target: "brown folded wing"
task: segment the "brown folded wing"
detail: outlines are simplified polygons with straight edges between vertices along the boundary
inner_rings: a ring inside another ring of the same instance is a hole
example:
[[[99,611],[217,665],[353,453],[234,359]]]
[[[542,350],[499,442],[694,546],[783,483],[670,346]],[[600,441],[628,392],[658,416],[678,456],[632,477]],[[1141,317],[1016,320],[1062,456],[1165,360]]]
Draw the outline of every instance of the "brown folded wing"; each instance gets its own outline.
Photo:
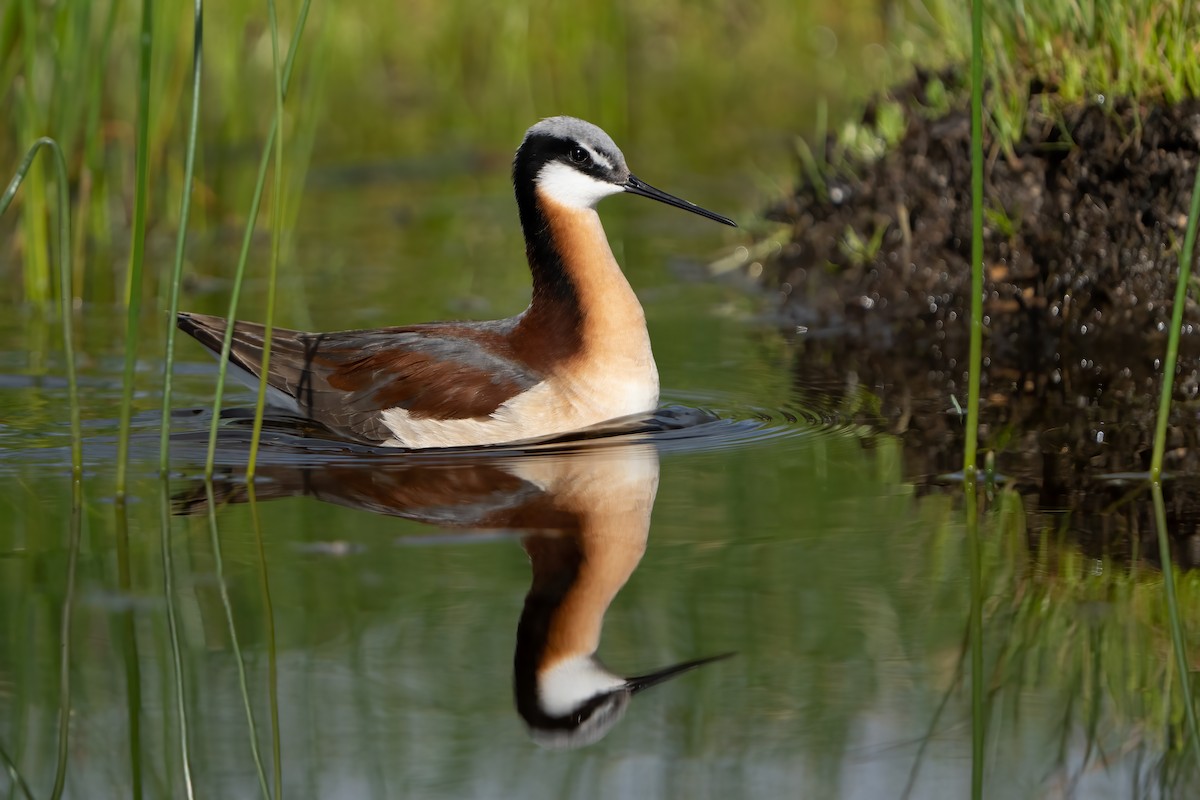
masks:
[[[443,323],[372,330],[314,334],[274,328],[267,377],[268,384],[296,401],[300,413],[345,436],[373,442],[385,441],[393,435],[381,420],[384,409],[405,408],[412,417],[439,420],[485,418],[508,400],[539,382],[542,377],[513,355],[505,335],[513,324],[511,320],[480,323]],[[257,378],[261,375],[264,327],[256,323],[236,322],[229,361]],[[179,314],[179,327],[219,354],[227,325],[223,318],[192,314]]]

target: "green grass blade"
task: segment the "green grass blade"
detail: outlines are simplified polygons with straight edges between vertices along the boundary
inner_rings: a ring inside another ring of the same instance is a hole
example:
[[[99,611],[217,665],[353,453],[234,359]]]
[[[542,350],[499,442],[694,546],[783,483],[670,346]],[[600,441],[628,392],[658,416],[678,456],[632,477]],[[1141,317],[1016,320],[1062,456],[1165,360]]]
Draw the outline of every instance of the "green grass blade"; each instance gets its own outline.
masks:
[[[982,105],[983,77],[982,32],[983,0],[972,0],[971,97],[971,158],[972,224],[971,275],[972,281],[968,397],[963,469],[966,500],[968,556],[970,577],[970,622],[972,737],[972,798],[982,798],[986,725],[983,702],[982,617],[982,570],[976,490],[977,476],[977,442],[980,395],[983,271],[983,143]]]
[[[1200,733],[1191,690],[1191,674],[1179,610],[1161,483],[1156,481],[1152,485],[1152,491],[1157,535],[1163,579],[1163,586],[1177,669],[1179,673],[1180,686],[1189,732],[1189,740],[1196,766],[1200,766]]]
[[[29,302],[40,305],[51,299],[51,273],[46,241],[48,234],[45,227],[46,203],[44,186],[41,180],[35,180],[29,187],[24,218],[26,233],[28,239],[24,265],[25,299]],[[27,139],[47,130],[46,120],[40,114],[33,87],[37,77],[37,21],[34,0],[23,0],[20,7],[22,32],[21,41],[26,84],[20,110],[20,139]]]
[[[216,503],[212,481],[205,480],[208,525],[218,587],[225,614],[230,637],[231,646],[235,656],[240,688],[249,729],[251,750],[263,797],[269,800],[271,796],[268,786],[260,752],[258,728],[254,717],[244,662],[235,625],[232,606],[224,573],[222,549],[216,515]]]
[[[1156,526],[1163,576],[1163,587],[1186,713],[1191,748],[1196,765],[1200,765],[1200,734],[1191,689],[1191,673],[1188,667],[1185,638],[1181,625],[1162,492],[1162,469],[1181,329],[1195,244],[1197,221],[1200,216],[1200,170],[1198,168],[1194,181],[1184,242],[1179,255],[1179,267],[1166,355],[1163,365],[1163,377],[1156,422],[1150,474],[1155,511]]]
[[[139,323],[142,304],[142,282],[148,178],[150,66],[152,37],[152,0],[143,0],[139,54],[138,122],[136,132],[136,175],[131,252],[125,292],[127,312],[125,335],[123,390],[121,406],[116,481],[116,496],[120,501],[126,495],[127,468]]]
[[[183,776],[187,797],[191,800],[195,797],[191,770],[188,719],[179,629],[174,600],[173,564],[169,483],[166,478],[160,478],[160,540],[165,607],[174,677],[174,700],[179,718],[179,729]]]
[[[977,477],[977,446],[980,388],[982,324],[983,265],[983,163],[982,140],[983,134],[982,111],[982,0],[972,0],[971,129],[971,153],[972,233],[971,262],[972,291],[971,304],[968,399],[963,468],[966,481],[973,486]]]
[[[103,111],[105,78],[108,73],[105,69],[92,68],[87,94],[89,98],[83,145],[83,159],[80,183],[87,186],[86,192],[80,192],[79,207],[82,212],[76,232],[75,252],[81,257],[76,261],[76,290],[81,298],[88,295],[82,256],[89,237],[103,252],[111,243],[111,227],[108,223],[106,188],[109,180],[104,161],[104,131],[101,124]],[[102,30],[99,50],[88,55],[93,64],[108,64],[117,21],[118,3],[112,3],[109,7]]]
[[[250,247],[265,184],[266,174],[273,151],[274,140],[278,130],[279,120],[274,118],[269,128],[260,163],[230,297],[229,309],[226,315],[228,323],[219,360],[218,377],[214,395],[212,418],[204,476],[211,480],[214,470],[216,442],[219,428],[220,414],[232,340],[234,325]],[[296,54],[311,4],[311,0],[303,0],[285,64],[282,79],[282,95],[286,97]]]
[[[175,259],[171,278],[163,379],[162,415],[160,445],[160,474],[165,477],[169,469],[169,453],[170,419],[173,384],[174,351],[177,328],[175,323],[179,308],[179,299],[190,209],[190,203],[194,180],[195,156],[200,105],[203,43],[203,0],[196,0],[194,13],[192,93],[191,114],[189,124],[179,230],[177,235]]]
[[[65,784],[70,732],[70,645],[73,613],[75,578],[82,523],[82,428],[74,347],[70,209],[67,166],[61,147],[52,138],[44,137],[37,140],[27,153],[0,199],[0,216],[7,210],[40,149],[46,146],[53,154],[57,175],[57,197],[59,234],[60,294],[64,358],[67,375],[72,459],[72,505],[68,549],[67,586],[62,615],[60,638],[62,650],[60,673],[60,710],[57,759],[52,798],[61,797]],[[18,775],[13,779],[28,796],[28,789]]]
[[[1156,483],[1161,480],[1163,458],[1165,450],[1166,434],[1178,354],[1178,347],[1196,237],[1197,220],[1200,215],[1200,169],[1197,169],[1191,200],[1184,242],[1179,258],[1179,268],[1166,356],[1163,366],[1163,379],[1156,424],[1150,472],[1151,480]]]
[[[82,474],[82,429],[75,354],[73,322],[74,318],[71,249],[71,228],[67,166],[62,150],[56,141],[48,137],[42,137],[35,142],[26,154],[0,200],[0,216],[10,205],[17,190],[28,173],[38,151],[43,147],[50,148],[57,170],[57,194],[59,234],[60,296],[64,360],[68,384],[68,399],[72,446],[72,472],[77,480]]]
[[[284,208],[282,192],[283,156],[283,135],[281,131],[283,119],[283,92],[276,6],[274,0],[268,0],[269,23],[271,34],[275,88],[275,127],[278,133],[274,138],[273,196],[274,200],[267,306],[264,328],[262,363],[246,477],[251,484],[254,478],[265,409],[277,289],[277,275]]]

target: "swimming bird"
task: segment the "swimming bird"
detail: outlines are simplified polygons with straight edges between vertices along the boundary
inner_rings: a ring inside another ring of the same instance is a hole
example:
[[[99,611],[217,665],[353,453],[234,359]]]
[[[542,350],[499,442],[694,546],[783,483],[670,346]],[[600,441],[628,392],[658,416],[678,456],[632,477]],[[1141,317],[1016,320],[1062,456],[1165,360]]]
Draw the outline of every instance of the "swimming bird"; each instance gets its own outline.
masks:
[[[613,255],[595,207],[602,198],[622,192],[647,197],[734,227],[734,221],[650,186],[633,175],[613,139],[596,125],[569,116],[544,119],[528,129],[514,159],[512,177],[533,285],[530,305],[517,316],[496,321],[438,322],[370,330],[312,333],[273,328],[266,380],[271,406],[317,422],[342,437],[373,444],[416,449],[499,444],[565,433],[608,420],[652,411],[658,403],[659,379],[641,305]],[[235,323],[229,360],[237,376],[256,388],[262,375],[264,326],[240,321]],[[185,312],[178,315],[177,325],[219,355],[228,320]]]

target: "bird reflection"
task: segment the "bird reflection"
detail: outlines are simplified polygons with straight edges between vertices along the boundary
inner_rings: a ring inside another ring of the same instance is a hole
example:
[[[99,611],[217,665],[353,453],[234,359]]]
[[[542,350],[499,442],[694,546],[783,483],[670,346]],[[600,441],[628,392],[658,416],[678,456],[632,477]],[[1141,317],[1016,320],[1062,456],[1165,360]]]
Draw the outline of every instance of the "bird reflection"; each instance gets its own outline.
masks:
[[[630,678],[607,669],[597,657],[605,613],[644,555],[659,478],[658,453],[651,444],[636,443],[522,454],[467,454],[440,458],[372,459],[367,462],[260,466],[254,492],[258,500],[303,495],[340,505],[456,528],[495,528],[521,531],[521,543],[531,562],[532,581],[518,624],[514,663],[514,702],[534,741],[550,748],[582,747],[602,739],[624,715],[633,697],[649,687],[731,654],[691,660]],[[230,474],[214,480],[213,495],[218,504],[245,502],[249,495],[243,476]],[[175,496],[177,513],[204,513],[208,503],[206,487],[201,483]]]

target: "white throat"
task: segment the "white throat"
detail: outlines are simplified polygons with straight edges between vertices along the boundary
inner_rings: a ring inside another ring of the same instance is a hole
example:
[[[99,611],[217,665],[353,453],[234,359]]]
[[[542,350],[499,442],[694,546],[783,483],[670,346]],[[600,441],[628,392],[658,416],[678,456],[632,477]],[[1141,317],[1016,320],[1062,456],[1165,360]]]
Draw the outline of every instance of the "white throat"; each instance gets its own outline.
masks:
[[[622,186],[599,180],[560,162],[550,162],[538,174],[536,183],[539,190],[548,198],[563,206],[576,209],[592,209],[602,198],[625,191]]]
[[[539,700],[543,710],[550,716],[564,716],[572,712],[596,695],[619,688],[625,684],[624,679],[605,670],[591,656],[577,656],[564,660],[541,672],[538,677]]]

